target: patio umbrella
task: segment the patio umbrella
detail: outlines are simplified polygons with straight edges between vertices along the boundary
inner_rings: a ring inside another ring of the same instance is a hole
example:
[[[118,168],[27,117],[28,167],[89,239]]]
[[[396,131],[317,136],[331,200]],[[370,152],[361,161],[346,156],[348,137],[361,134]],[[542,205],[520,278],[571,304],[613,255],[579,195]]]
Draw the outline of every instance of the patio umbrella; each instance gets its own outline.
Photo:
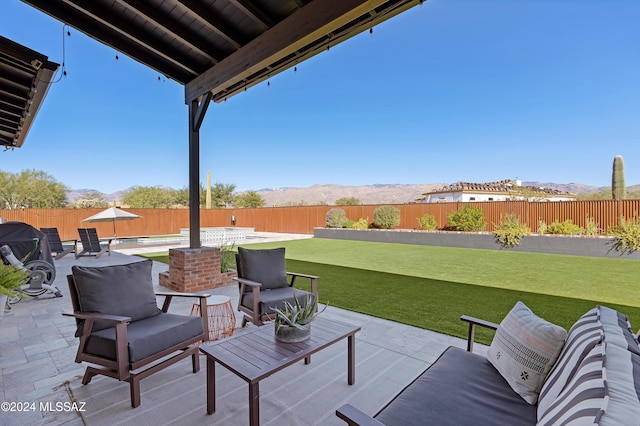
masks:
[[[116,221],[123,220],[131,220],[143,217],[114,207],[109,208],[89,217],[82,220],[82,222],[112,222],[114,230],[114,241],[117,237],[116,232]]]

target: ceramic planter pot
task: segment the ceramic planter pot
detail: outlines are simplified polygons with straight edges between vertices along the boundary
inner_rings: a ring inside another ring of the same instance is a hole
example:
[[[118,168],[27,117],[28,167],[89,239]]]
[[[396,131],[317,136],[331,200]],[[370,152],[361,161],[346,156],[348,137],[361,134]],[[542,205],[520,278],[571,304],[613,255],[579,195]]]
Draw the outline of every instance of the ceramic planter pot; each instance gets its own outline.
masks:
[[[285,343],[294,343],[301,342],[310,338],[311,324],[305,324],[302,329],[286,325],[279,326],[275,325],[275,338],[279,341]]]

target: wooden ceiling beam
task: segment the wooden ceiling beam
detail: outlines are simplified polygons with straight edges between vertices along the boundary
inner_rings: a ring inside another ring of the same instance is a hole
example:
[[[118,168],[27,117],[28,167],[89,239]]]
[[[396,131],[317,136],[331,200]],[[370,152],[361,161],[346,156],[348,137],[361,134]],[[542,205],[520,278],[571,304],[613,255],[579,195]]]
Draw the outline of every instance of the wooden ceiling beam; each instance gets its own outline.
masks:
[[[88,12],[79,10],[73,5],[68,4],[68,1],[40,0],[22,0],[22,1],[84,33],[90,37],[121,52],[154,69],[164,75],[170,76],[179,82],[184,84],[199,73],[188,68],[175,59],[167,58],[165,54],[157,55],[148,47],[133,40],[128,34],[124,34],[118,29],[116,33],[112,27],[98,20],[85,16]]]
[[[213,63],[217,63],[224,55],[206,39],[198,36],[191,32],[188,28],[177,21],[169,18],[165,14],[158,13],[158,9],[149,6],[148,2],[144,2],[140,0],[119,0],[135,13],[139,15],[144,19],[154,24],[197,52],[207,58]]]
[[[7,96],[2,90],[1,85],[0,88],[0,104],[6,105],[12,107],[21,107],[21,98],[20,98],[13,96]],[[0,84],[2,83],[0,80]]]
[[[301,8],[305,6],[309,1],[305,0],[294,0],[294,1],[299,8]]]
[[[177,0],[190,11],[192,16],[209,27],[213,31],[223,38],[235,48],[238,49],[247,41],[243,37],[234,30],[231,26],[220,19],[219,15],[214,13],[209,9],[203,6],[200,2],[192,0]]]
[[[185,100],[187,104],[210,91],[215,95],[245,80],[249,77],[291,55],[305,46],[328,35],[361,16],[367,14],[388,2],[384,0],[315,0],[291,15],[281,22],[203,73],[185,85]]]
[[[216,102],[221,102],[254,86],[285,70],[303,62],[312,57],[327,50],[331,47],[337,45],[362,32],[385,21],[422,2],[421,0],[408,0],[410,1],[390,2],[360,17],[357,22],[350,23],[348,27],[344,27],[323,38],[319,39],[272,64],[246,79],[229,86],[223,91],[217,93],[212,99]]]
[[[256,5],[252,2],[248,0],[230,0],[230,3],[234,4],[237,8],[247,15],[250,18],[262,26],[264,30],[272,27],[277,23],[265,13]]]
[[[128,22],[108,8],[103,7],[95,2],[82,0],[63,0],[68,4],[94,20],[116,32],[121,36],[127,38],[132,42],[137,43],[159,56],[175,65],[181,66],[191,72],[197,73],[200,66],[179,50],[158,39],[149,33],[141,30],[140,28]]]

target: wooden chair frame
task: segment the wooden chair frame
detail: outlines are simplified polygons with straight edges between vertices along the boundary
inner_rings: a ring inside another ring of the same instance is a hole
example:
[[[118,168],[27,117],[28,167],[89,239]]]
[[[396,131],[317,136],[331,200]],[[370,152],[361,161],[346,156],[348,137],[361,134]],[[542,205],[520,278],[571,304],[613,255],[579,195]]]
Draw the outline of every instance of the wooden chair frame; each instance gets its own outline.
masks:
[[[84,320],[84,323],[75,362],[80,363],[84,361],[101,367],[87,366],[82,382],[83,385],[87,385],[95,375],[103,375],[114,378],[120,381],[126,381],[130,383],[131,406],[136,409],[140,404],[140,381],[144,378],[169,366],[191,355],[193,373],[199,372],[199,347],[190,345],[199,341],[208,341],[208,325],[207,302],[208,294],[200,294],[169,292],[155,292],[156,296],[165,296],[161,312],[167,313],[173,297],[187,297],[200,299],[200,310],[203,323],[203,333],[178,344],[167,348],[151,356],[133,363],[129,361],[127,331],[127,326],[131,321],[130,317],[84,312],[79,312],[79,305],[78,296],[72,275],[67,276],[74,313],[63,313],[63,315],[73,317],[79,320]],[[116,333],[116,361],[86,353],[86,349],[93,325],[96,320],[106,321],[114,324]],[[158,363],[155,362],[178,351],[178,353]],[[133,372],[143,367],[147,367],[141,371]]]

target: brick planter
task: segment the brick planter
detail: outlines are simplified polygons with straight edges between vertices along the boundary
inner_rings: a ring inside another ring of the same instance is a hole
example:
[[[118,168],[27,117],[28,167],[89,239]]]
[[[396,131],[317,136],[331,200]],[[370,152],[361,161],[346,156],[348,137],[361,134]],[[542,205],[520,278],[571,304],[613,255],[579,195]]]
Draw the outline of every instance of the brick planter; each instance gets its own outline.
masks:
[[[201,247],[196,249],[188,248],[178,248],[169,250],[169,272],[159,273],[159,284],[174,291],[183,292],[198,292],[228,285],[233,283],[232,277],[237,275],[235,271],[224,273],[220,272],[220,249],[212,247]]]

